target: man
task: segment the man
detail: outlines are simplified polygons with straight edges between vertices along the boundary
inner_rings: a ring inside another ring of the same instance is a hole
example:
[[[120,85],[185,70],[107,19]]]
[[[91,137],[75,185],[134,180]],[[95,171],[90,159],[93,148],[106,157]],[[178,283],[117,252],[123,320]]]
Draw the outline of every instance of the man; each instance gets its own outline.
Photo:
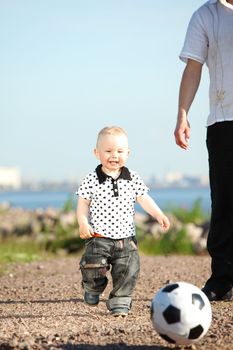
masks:
[[[207,121],[207,146],[209,157],[209,172],[212,210],[211,215],[210,229],[207,242],[207,248],[211,258],[211,265],[212,273],[202,289],[210,301],[223,300],[230,300],[232,296],[233,274],[233,0],[209,0],[193,14],[189,24],[183,48],[180,57],[186,64],[180,85],[178,118],[174,134],[177,145],[186,150],[188,146],[188,142],[190,135],[190,126],[188,120],[188,112],[196,94],[201,78],[202,67],[205,62],[208,66],[210,79],[209,97],[210,111]]]

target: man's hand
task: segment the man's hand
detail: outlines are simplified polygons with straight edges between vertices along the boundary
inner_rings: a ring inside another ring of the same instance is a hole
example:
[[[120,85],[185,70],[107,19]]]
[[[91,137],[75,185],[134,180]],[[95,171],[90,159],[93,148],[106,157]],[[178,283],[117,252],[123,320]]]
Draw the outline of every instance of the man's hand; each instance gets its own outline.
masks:
[[[188,120],[185,118],[181,119],[178,119],[176,127],[174,133],[176,144],[182,148],[186,150],[188,148],[188,144],[190,136],[190,126]]]

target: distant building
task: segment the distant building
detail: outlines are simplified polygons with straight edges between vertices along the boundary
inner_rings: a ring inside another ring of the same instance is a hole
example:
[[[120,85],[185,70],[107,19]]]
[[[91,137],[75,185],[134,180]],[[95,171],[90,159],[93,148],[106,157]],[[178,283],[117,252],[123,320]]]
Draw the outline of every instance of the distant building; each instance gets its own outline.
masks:
[[[0,167],[0,190],[16,190],[20,189],[21,185],[21,176],[20,171],[18,168],[14,167]]]
[[[184,181],[184,175],[182,173],[178,172],[170,172],[165,175],[164,180],[165,184],[169,187],[176,187],[185,186]]]
[[[179,172],[170,172],[165,175],[164,179],[165,187],[186,187],[184,188],[191,187],[206,187],[209,185],[209,181],[208,176],[194,175],[185,175]]]
[[[209,185],[209,176],[207,175],[203,175],[201,176],[200,177],[200,182],[201,186],[206,187],[210,186]]]

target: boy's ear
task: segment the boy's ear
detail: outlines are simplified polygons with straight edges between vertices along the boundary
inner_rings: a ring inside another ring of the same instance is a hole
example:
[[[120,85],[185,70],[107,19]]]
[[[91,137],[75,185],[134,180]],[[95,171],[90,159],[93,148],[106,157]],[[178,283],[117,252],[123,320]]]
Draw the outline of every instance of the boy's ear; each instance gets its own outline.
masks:
[[[131,150],[129,148],[128,151],[128,157],[131,153]]]
[[[99,153],[97,149],[95,148],[93,152],[97,159],[99,159]]]

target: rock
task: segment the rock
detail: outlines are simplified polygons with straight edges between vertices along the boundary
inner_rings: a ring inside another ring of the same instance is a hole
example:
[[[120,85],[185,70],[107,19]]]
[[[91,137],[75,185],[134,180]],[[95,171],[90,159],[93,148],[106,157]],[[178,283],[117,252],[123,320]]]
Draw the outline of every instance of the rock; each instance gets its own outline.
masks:
[[[192,243],[196,243],[201,238],[202,234],[203,231],[201,227],[199,227],[192,223],[189,223],[185,225],[185,229],[188,237],[190,238]]]
[[[4,202],[0,203],[0,212],[4,212],[9,210],[10,208],[10,203],[8,202]]]
[[[207,238],[203,237],[200,238],[200,239],[193,244],[193,249],[196,254],[200,254],[206,251],[207,247]]]
[[[61,226],[65,229],[67,229],[67,228],[76,224],[77,224],[77,220],[76,217],[75,212],[71,211],[72,212],[62,213],[61,212],[60,218],[59,218]]]

